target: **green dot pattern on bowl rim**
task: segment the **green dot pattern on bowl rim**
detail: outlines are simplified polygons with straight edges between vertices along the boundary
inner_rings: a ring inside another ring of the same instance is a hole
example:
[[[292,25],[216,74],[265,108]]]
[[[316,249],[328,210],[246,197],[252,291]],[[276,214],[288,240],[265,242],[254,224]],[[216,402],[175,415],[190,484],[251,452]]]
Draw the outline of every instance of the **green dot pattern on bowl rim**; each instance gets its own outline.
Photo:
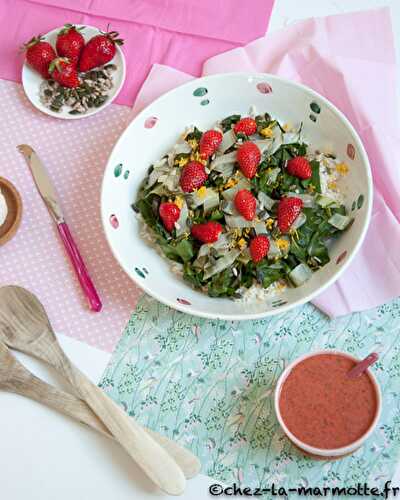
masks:
[[[207,88],[203,87],[198,87],[200,88],[195,89],[193,93],[193,96],[197,97],[201,97],[205,96],[208,92]]]
[[[310,107],[313,112],[317,114],[319,114],[321,112],[321,108],[320,107],[317,103],[313,101],[312,103],[311,101]]]
[[[119,177],[121,175],[123,166],[122,165],[120,162],[119,164],[115,166],[114,171],[114,175],[115,177]]]

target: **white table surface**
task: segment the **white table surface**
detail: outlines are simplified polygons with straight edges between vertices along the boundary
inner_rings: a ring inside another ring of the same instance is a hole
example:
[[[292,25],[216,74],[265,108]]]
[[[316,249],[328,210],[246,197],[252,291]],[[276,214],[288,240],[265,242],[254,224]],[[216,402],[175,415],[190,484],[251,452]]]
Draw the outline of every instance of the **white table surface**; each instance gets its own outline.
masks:
[[[123,500],[131,499],[144,500],[168,497],[157,492],[120,448],[109,440],[38,404],[15,395],[0,392],[0,500]],[[319,16],[390,5],[398,55],[400,48],[400,2],[395,0],[309,0],[301,2],[297,0],[276,0],[269,31],[278,29],[298,19],[314,16]],[[93,381],[98,381],[109,359],[109,354],[61,335],[60,340],[68,355]],[[185,493],[181,498],[188,500],[209,499],[208,486],[216,481],[201,475],[189,482]],[[27,367],[43,378],[54,383],[58,382],[45,367],[25,356],[17,355]],[[400,486],[400,465],[392,482]]]

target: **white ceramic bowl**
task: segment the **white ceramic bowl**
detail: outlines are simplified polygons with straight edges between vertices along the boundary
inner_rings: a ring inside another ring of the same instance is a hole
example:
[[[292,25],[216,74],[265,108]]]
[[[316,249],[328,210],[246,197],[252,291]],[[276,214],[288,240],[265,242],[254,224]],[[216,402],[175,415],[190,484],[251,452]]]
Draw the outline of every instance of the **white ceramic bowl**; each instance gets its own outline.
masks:
[[[324,458],[345,456],[354,452],[369,438],[374,431],[381,415],[382,403],[382,397],[380,387],[374,374],[368,368],[367,372],[374,386],[377,397],[377,411],[374,419],[366,433],[360,438],[347,446],[333,449],[322,449],[311,446],[303,442],[291,433],[287,427],[281,415],[279,404],[279,400],[282,386],[292,370],[296,365],[308,358],[321,354],[338,354],[347,357],[356,362],[361,361],[347,353],[334,350],[324,350],[305,354],[296,359],[290,364],[286,368],[282,373],[278,380],[275,391],[274,400],[275,412],[280,425],[287,436],[295,445],[309,454],[318,456]]]
[[[73,115],[69,114],[69,110],[65,107],[59,112],[53,111],[41,103],[39,93],[39,88],[44,79],[25,62],[22,67],[22,82],[25,93],[32,105],[44,113],[57,118],[73,120],[85,118],[94,115],[101,111],[110,104],[116,98],[120,91],[125,80],[126,70],[126,66],[124,54],[117,44],[116,53],[111,63],[115,64],[117,68],[112,74],[114,84],[113,88],[109,91],[108,98],[101,107],[89,109],[85,114]],[[44,40],[49,42],[55,51],[57,35],[62,28],[60,26],[44,35]],[[85,29],[82,32],[86,42],[91,38],[99,33],[99,29],[94,27],[85,25]],[[75,25],[79,27],[83,25]]]
[[[363,241],[370,218],[372,199],[372,184],[369,162],[363,146],[355,130],[343,114],[328,101],[307,87],[267,74],[245,74],[235,73],[217,75],[194,80],[162,96],[145,109],[131,122],[118,141],[111,154],[106,167],[102,186],[101,203],[102,219],[106,236],[115,257],[126,272],[144,291],[173,308],[203,317],[236,320],[258,318],[280,313],[311,300],[335,281],[349,264]],[[203,129],[213,126],[217,120],[234,113],[247,114],[251,105],[255,105],[258,112],[266,112],[283,122],[303,123],[303,137],[316,149],[332,148],[339,157],[348,163],[350,170],[348,175],[343,177],[341,189],[345,194],[347,207],[355,217],[354,224],[335,242],[330,250],[331,262],[318,272],[301,288],[289,288],[278,297],[255,303],[239,303],[229,299],[213,298],[193,289],[171,271],[170,262],[163,258],[139,236],[140,224],[131,207],[150,164],[163,156],[173,145],[186,126],[194,124]]]

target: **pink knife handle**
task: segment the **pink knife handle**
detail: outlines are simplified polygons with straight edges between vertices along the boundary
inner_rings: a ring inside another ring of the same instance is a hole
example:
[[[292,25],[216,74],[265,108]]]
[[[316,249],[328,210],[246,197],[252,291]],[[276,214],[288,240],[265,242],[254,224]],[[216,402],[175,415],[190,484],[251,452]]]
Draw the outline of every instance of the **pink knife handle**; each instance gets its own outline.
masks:
[[[98,312],[102,307],[101,301],[91,280],[81,256],[70,232],[68,225],[64,222],[57,224],[58,230],[67,252],[70,258],[76,273],[82,289],[88,300],[91,310]]]

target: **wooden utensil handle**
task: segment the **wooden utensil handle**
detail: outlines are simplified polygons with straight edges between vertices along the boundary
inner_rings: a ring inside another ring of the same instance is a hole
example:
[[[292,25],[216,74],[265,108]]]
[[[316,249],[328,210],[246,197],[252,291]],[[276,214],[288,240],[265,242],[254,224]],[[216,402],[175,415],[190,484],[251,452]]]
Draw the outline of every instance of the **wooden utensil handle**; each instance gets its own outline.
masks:
[[[88,426],[109,438],[114,438],[104,424],[88,406],[85,402],[73,395],[58,389],[37,377],[28,370],[18,361],[14,358],[11,358],[12,354],[7,352],[8,356],[7,375],[0,378],[0,389],[6,390],[34,400]],[[197,475],[200,470],[200,462],[193,454],[173,441],[149,429],[142,428],[147,433],[163,447],[174,459],[182,470],[186,478],[189,479]],[[3,366],[6,359],[2,359]]]
[[[114,437],[151,480],[162,490],[171,495],[179,495],[184,492],[186,481],[182,471],[170,455],[131,418],[108,397],[100,388],[96,386],[76,367],[72,364],[60,348],[62,355],[60,368],[80,396],[101,420]]]
[[[108,437],[112,437],[109,431],[104,425],[83,401],[68,393],[59,390],[43,381],[28,371],[24,372],[23,370],[19,369],[14,371],[12,380],[7,385],[1,384],[7,390],[31,399],[45,405],[82,423],[87,425],[95,430]]]

